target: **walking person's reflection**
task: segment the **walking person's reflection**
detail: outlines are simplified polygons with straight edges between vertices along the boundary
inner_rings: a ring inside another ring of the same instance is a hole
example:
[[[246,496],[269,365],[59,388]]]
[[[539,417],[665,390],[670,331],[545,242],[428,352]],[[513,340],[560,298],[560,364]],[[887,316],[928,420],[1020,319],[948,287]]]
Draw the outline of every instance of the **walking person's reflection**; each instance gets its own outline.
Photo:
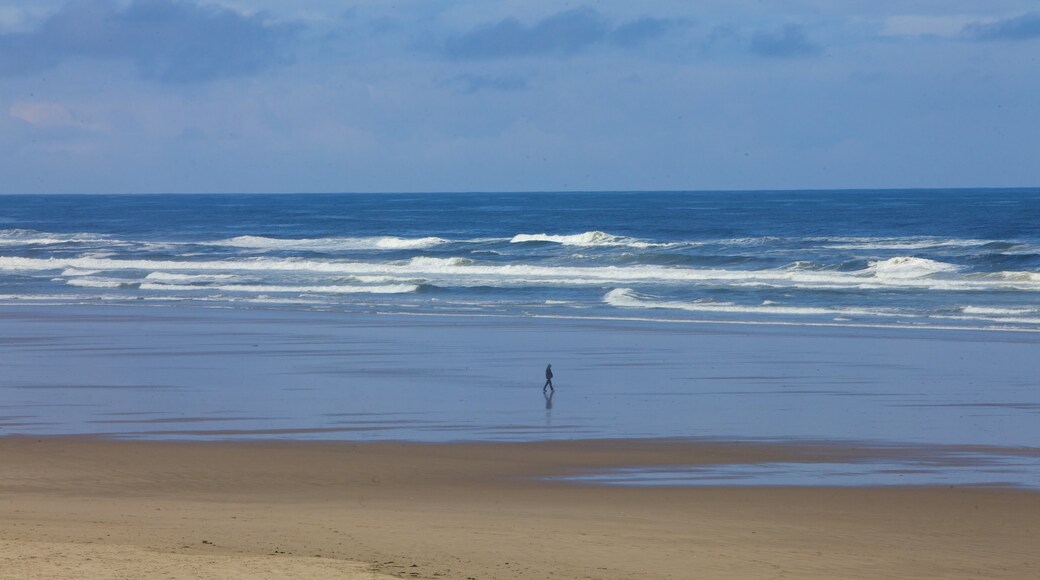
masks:
[[[552,417],[553,401],[554,391],[543,391],[543,395],[545,399],[545,421],[546,427],[551,427],[552,423]]]

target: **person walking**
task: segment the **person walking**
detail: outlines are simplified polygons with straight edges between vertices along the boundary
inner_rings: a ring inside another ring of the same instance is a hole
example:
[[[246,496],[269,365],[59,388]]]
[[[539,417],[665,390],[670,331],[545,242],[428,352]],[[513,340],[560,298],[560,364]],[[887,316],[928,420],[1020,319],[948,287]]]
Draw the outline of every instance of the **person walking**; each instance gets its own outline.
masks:
[[[548,364],[545,370],[545,375],[546,381],[543,387],[544,392],[547,388],[555,391],[552,383],[553,373],[551,369],[551,364]]]

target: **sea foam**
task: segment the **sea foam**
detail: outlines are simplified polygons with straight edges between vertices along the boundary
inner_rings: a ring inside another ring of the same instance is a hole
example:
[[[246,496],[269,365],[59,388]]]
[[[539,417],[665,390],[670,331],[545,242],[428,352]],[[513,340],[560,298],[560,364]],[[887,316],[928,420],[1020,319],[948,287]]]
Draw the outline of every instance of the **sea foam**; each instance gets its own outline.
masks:
[[[904,279],[920,278],[942,273],[950,273],[960,271],[960,267],[955,265],[917,257],[894,257],[886,260],[871,262],[868,269],[872,270],[875,276],[879,278]]]
[[[258,236],[240,236],[234,238],[208,243],[211,245],[272,251],[285,250],[336,251],[363,250],[392,250],[423,249],[449,243],[449,240],[437,237],[405,238],[390,236],[366,237],[340,237],[305,239],[283,239]]]
[[[103,272],[131,270],[196,274],[229,274],[242,272],[269,273],[317,273],[324,274],[404,277],[431,281],[446,280],[454,284],[499,286],[539,284],[590,285],[640,283],[692,284],[711,286],[843,289],[911,288],[929,290],[975,291],[1005,289],[1040,291],[1040,274],[1028,272],[1004,272],[992,274],[963,274],[957,266],[920,258],[894,258],[880,262],[872,262],[864,269],[850,272],[805,270],[784,268],[759,270],[713,269],[647,265],[633,266],[566,266],[523,264],[492,264],[473,261],[467,258],[439,258],[419,257],[403,262],[376,262],[261,258],[257,257],[233,260],[120,260],[104,258],[38,258],[0,257],[0,270],[17,271],[50,271],[70,268]]]
[[[90,233],[52,233],[26,229],[0,230],[0,246],[18,246],[39,245],[46,246],[73,243],[95,243],[116,244],[123,243],[112,239],[108,236]]]
[[[765,301],[759,305],[743,305],[727,302],[717,302],[709,300],[686,301],[664,300],[656,300],[648,296],[642,295],[629,288],[620,288],[609,291],[604,297],[604,302],[612,306],[626,308],[682,310],[696,312],[742,313],[800,316],[805,315],[848,316],[876,316],[895,317],[906,316],[906,314],[880,309],[852,308],[830,308],[778,305],[770,301]]]
[[[512,237],[510,243],[547,242],[570,246],[593,247],[599,246],[610,247],[623,246],[637,248],[661,247],[668,245],[648,242],[632,238],[614,235],[600,231],[590,231],[579,234],[569,235],[531,234],[518,234]]]
[[[416,292],[419,286],[410,284],[382,285],[308,285],[304,286],[247,284],[237,285],[182,285],[147,283],[142,283],[139,287],[143,290],[175,291],[196,290],[253,293],[286,293],[315,294],[352,294],[363,293],[386,294],[395,294]]]

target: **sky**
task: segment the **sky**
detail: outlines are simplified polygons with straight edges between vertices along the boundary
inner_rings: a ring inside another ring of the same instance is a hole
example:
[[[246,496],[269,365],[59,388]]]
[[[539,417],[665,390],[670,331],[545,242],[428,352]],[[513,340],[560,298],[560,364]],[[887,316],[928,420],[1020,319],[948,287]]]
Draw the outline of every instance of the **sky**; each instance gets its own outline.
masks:
[[[0,193],[533,191],[1005,187],[1040,186],[1040,0],[661,0],[632,1],[457,0],[295,0],[0,0]]]

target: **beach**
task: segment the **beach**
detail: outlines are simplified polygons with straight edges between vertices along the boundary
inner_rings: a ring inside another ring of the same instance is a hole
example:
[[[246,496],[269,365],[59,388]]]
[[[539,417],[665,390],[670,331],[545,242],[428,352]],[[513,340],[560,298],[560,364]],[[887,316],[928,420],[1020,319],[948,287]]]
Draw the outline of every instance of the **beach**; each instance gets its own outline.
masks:
[[[667,323],[626,320],[411,316],[92,305],[83,307],[23,306],[4,308],[0,493],[1,577],[332,577],[509,578],[1034,577],[1038,572],[1034,538],[1040,517],[1032,378],[1036,343],[1018,333]],[[541,391],[544,353],[552,352],[558,387],[551,399]],[[987,362],[946,366],[971,354]],[[991,389],[972,386],[988,376],[995,378]]]
[[[578,578],[835,578],[1031,578],[1039,572],[1035,548],[1040,495],[1024,491],[946,487],[913,488],[601,487],[548,481],[543,478],[577,469],[621,465],[775,460],[843,453],[840,449],[648,441],[585,441],[544,443],[449,444],[310,442],[186,443],[19,437],[0,439],[4,465],[0,489],[0,577],[66,577],[265,577]]]

